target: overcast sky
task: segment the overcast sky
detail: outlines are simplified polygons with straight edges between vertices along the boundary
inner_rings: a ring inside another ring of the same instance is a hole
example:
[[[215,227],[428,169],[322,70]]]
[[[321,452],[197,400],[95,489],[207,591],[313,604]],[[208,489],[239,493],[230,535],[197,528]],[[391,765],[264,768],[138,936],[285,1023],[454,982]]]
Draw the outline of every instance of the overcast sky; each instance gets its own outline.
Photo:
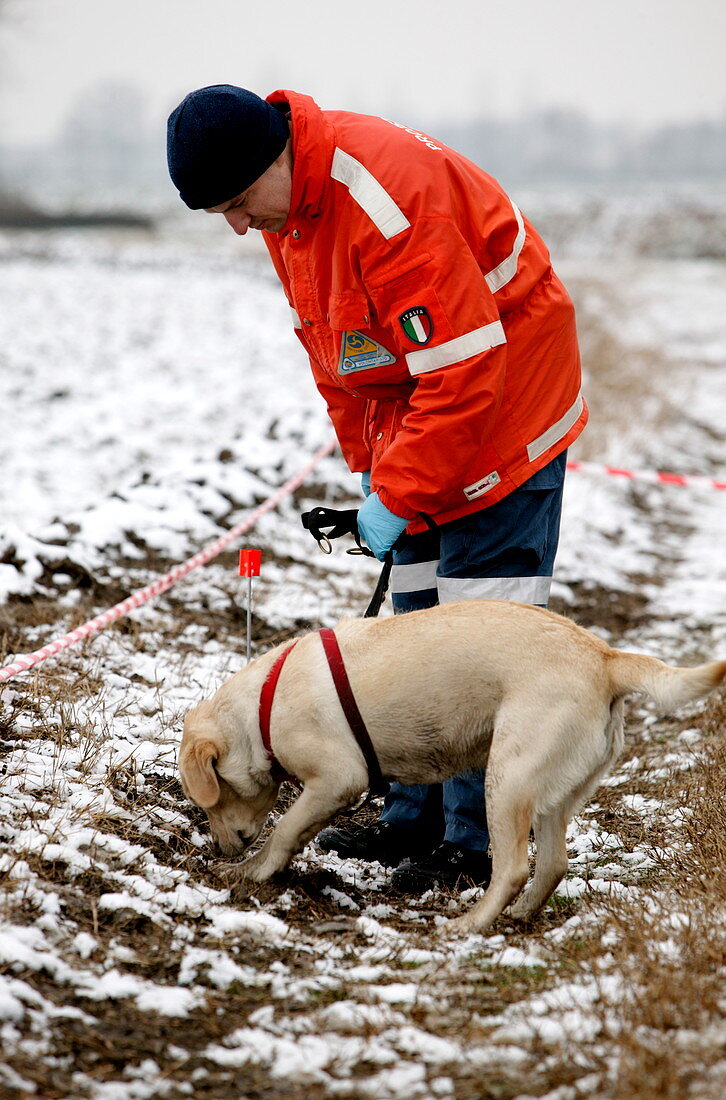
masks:
[[[343,107],[436,126],[437,122],[553,106],[578,108],[600,120],[650,125],[667,121],[722,117],[726,112],[726,0],[386,0],[267,0],[4,0],[10,15],[0,30],[0,139],[36,141],[51,137],[75,98],[99,80],[123,80],[137,84],[149,99],[150,122],[161,125],[167,113],[188,90],[209,83],[234,82],[264,94],[280,86],[305,91],[326,108]]]

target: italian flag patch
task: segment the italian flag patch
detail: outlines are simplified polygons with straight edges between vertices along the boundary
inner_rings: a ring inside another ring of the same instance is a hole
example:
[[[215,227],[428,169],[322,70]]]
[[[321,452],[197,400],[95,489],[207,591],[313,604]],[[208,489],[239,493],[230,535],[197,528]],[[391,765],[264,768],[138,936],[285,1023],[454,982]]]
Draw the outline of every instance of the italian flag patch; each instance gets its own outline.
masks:
[[[427,309],[421,305],[409,309],[399,316],[400,323],[407,338],[415,344],[421,346],[427,344],[433,333],[433,322]]]

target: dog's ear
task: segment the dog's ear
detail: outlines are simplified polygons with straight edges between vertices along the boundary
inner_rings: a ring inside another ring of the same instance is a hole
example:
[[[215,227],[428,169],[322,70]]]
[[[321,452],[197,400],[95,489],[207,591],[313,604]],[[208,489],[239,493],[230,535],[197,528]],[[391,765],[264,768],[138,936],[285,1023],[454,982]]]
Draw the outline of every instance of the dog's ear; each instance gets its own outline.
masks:
[[[196,804],[205,809],[213,808],[220,799],[220,788],[215,766],[220,753],[219,746],[213,741],[205,738],[192,740],[189,744],[183,745],[180,757],[180,768],[188,795]]]

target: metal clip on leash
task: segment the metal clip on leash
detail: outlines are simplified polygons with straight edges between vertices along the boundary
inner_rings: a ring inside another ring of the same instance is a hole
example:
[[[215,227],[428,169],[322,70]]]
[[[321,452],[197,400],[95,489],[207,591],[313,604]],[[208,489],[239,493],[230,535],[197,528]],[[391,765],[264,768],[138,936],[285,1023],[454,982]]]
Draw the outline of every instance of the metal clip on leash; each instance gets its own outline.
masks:
[[[357,521],[358,509],[337,509],[318,507],[301,515],[303,527],[311,532],[321,550],[328,555],[332,552],[332,540],[347,534],[352,535],[357,545],[346,550],[347,554],[361,554],[371,557],[375,556],[371,550],[361,544]],[[393,561],[393,551],[389,550],[385,555],[383,567],[372,598],[363,617],[377,617],[388,589]]]

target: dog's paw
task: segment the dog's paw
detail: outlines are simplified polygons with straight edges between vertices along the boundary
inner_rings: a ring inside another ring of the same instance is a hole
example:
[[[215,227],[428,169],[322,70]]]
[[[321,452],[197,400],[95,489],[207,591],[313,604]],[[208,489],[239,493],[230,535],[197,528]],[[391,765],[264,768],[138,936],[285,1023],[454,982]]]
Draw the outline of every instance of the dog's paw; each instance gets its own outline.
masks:
[[[529,923],[535,918],[542,908],[542,903],[538,904],[532,904],[525,894],[510,905],[510,906],[505,912],[508,919],[521,923]]]
[[[242,866],[242,861],[219,861],[214,864],[213,869],[216,874],[230,886],[235,884],[243,879]]]
[[[242,866],[240,869],[240,880],[248,882],[252,884],[260,884],[269,880],[272,876],[272,872],[266,870],[264,866],[256,866],[250,867]]]
[[[447,919],[440,924],[437,929],[437,933],[444,936],[463,935],[476,931],[476,928],[472,927],[472,923],[468,914],[463,915],[455,918]]]
[[[221,881],[230,892],[234,900],[238,902],[250,896],[269,876],[257,877],[253,868],[250,872],[246,867],[244,862],[229,862],[217,865],[215,869]]]
[[[262,851],[250,856],[237,865],[240,878],[253,883],[261,883],[266,881],[282,868],[277,866],[274,861],[270,859],[269,854]]]
[[[229,882],[235,884],[244,882],[259,883],[270,877],[260,861],[256,861],[254,856],[245,860],[220,862],[216,864],[215,869],[218,874]]]
[[[230,899],[233,904],[238,904],[247,901],[251,896],[255,895],[261,887],[247,878],[239,877],[229,880]]]

